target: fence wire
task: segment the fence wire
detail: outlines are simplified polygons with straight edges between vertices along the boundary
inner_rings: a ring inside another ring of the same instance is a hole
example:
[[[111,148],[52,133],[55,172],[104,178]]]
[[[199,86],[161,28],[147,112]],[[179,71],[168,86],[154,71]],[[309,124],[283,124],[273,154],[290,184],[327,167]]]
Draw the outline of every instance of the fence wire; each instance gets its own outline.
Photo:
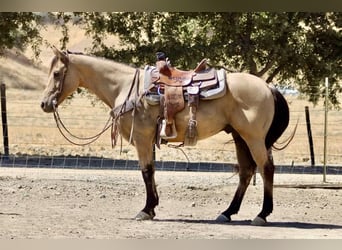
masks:
[[[7,89],[7,112],[10,156],[4,156],[4,145],[0,146],[1,155],[0,164],[7,167],[52,167],[67,168],[138,169],[138,159],[134,147],[123,141],[122,150],[118,146],[112,150],[109,131],[102,135],[99,140],[90,145],[81,147],[72,145],[61,136],[56,127],[52,114],[46,114],[40,108],[40,99],[42,91],[13,89]],[[290,124],[284,134],[278,141],[282,141],[289,137],[298,123],[297,131],[292,142],[284,151],[273,151],[273,156],[278,172],[303,173],[322,173],[324,134],[324,109],[321,102],[316,107],[297,96],[286,96],[290,109]],[[204,141],[199,141],[196,147],[187,147],[183,148],[184,153],[176,149],[163,145],[161,150],[156,149],[156,168],[166,170],[205,171],[235,171],[236,158],[234,145],[231,136],[222,132]],[[80,136],[90,136],[99,132],[109,117],[109,109],[88,96],[76,96],[59,108],[63,120],[71,131]],[[328,118],[328,174],[341,174],[342,150],[340,146],[342,140],[341,111],[329,111]],[[309,105],[316,166],[311,166],[310,155],[304,107]]]

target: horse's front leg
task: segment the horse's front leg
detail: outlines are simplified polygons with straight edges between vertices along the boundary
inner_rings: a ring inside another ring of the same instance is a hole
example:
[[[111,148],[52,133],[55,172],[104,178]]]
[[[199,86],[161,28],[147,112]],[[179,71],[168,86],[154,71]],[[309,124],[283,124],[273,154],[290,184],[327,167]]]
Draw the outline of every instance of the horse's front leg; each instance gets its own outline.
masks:
[[[153,161],[152,163],[142,166],[141,165],[142,171],[142,175],[144,180],[146,191],[146,202],[145,206],[142,211],[141,210],[135,218],[137,220],[150,220],[154,218],[155,217],[155,213],[154,208],[158,205],[159,201],[159,199],[156,187],[154,178],[154,174],[155,170]]]
[[[135,144],[138,154],[139,159],[139,163],[142,173],[143,179],[145,184],[146,192],[146,203],[144,208],[139,212],[135,218],[137,220],[151,220],[155,217],[155,213],[154,208],[159,204],[159,199],[154,178],[155,169],[154,162],[152,158],[152,143],[148,145],[141,143],[137,143],[139,144]]]

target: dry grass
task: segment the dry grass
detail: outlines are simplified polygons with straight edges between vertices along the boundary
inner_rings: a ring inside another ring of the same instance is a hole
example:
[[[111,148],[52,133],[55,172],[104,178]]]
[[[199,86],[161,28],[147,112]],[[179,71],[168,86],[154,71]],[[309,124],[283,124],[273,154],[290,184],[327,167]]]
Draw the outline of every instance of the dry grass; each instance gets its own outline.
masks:
[[[19,57],[12,53],[8,58],[0,58],[0,70],[3,82],[7,84],[7,101],[10,148],[10,153],[15,154],[52,155],[73,155],[94,156],[127,159],[137,159],[135,149],[124,141],[121,155],[119,147],[111,149],[109,132],[105,133],[99,140],[90,146],[80,147],[74,146],[67,142],[57,131],[52,115],[43,113],[39,106],[41,94],[47,80],[47,69],[53,54],[49,48],[42,47],[41,63],[36,65],[32,64],[30,51]],[[324,129],[324,115],[322,102],[315,107],[306,101],[296,97],[287,97],[291,112],[291,119],[289,127],[280,141],[288,137],[292,133],[298,118],[299,122],[296,135],[289,147],[282,151],[274,153],[275,163],[282,164],[310,165],[310,155],[305,120],[304,107],[309,106],[311,113],[311,121],[316,164],[320,165],[323,161]],[[101,130],[108,117],[108,110],[101,104],[92,105],[92,98],[77,95],[69,104],[62,106],[60,111],[65,122],[76,134],[85,136],[94,134]],[[190,161],[236,162],[234,145],[230,141],[232,136],[221,133],[209,139],[199,142],[197,147],[183,149]],[[340,146],[342,139],[342,129],[340,125],[342,118],[341,111],[330,111],[328,119],[328,164],[340,164],[342,160],[342,150]],[[81,51],[90,46],[90,39],[85,37],[83,32],[73,27],[71,31],[69,49]],[[186,161],[186,157],[179,150],[167,148],[163,146],[162,150],[157,150],[156,155],[158,160],[169,160]],[[42,32],[48,44],[58,44],[60,31],[56,31],[51,27]],[[75,120],[75,112],[79,118]],[[4,151],[2,145],[0,150]]]

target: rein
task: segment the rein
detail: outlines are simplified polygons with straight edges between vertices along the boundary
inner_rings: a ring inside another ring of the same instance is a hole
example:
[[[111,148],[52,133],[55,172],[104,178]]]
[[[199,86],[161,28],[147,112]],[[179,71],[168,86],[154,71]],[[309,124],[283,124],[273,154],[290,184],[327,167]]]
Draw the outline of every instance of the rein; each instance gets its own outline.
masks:
[[[97,140],[100,136],[112,126],[111,122],[110,124],[111,117],[110,116],[104,127],[99,133],[93,136],[89,137],[81,137],[77,136],[72,133],[71,133],[69,129],[67,129],[60,116],[58,111],[57,104],[57,99],[58,95],[62,93],[63,87],[68,69],[68,60],[64,62],[65,66],[64,70],[63,71],[63,76],[62,76],[58,86],[57,85],[57,90],[55,94],[55,98],[53,101],[53,113],[56,124],[58,129],[61,134],[66,140],[72,144],[79,146],[83,146],[88,145],[92,143]],[[83,141],[87,141],[88,142],[79,143],[74,141],[73,139],[75,139]],[[68,56],[69,51],[64,54]]]
[[[94,142],[104,133],[110,128],[112,128],[112,146],[114,147],[116,143],[116,137],[119,132],[117,126],[118,118],[125,113],[133,109],[133,114],[132,125],[129,142],[130,144],[132,139],[134,127],[134,123],[136,103],[140,100],[139,95],[139,69],[137,68],[127,96],[123,104],[112,110],[111,115],[108,119],[103,128],[100,132],[93,136],[87,137],[82,137],[74,135],[65,125],[62,120],[59,114],[57,106],[57,97],[62,91],[67,71],[67,63],[66,67],[63,72],[62,80],[57,88],[53,102],[53,113],[56,124],[59,131],[64,138],[69,142],[74,145],[81,146],[85,146],[90,144]],[[136,91],[135,98],[136,102],[130,101],[130,99],[134,86],[137,86]],[[131,103],[132,108],[125,109],[128,103]],[[87,142],[79,143],[74,141],[75,139]]]
[[[122,116],[125,113],[132,110],[132,123],[131,127],[130,136],[128,142],[130,145],[132,142],[133,132],[134,130],[135,112],[137,105],[140,101],[143,95],[142,94],[139,98],[139,82],[140,84],[139,77],[140,71],[137,67],[128,93],[123,104],[122,104],[115,108],[111,111],[111,116],[113,117],[112,128],[112,132],[111,136],[112,142],[112,147],[116,146],[117,137],[119,133],[118,124],[118,118]],[[130,99],[130,98],[135,85],[136,87],[136,91],[135,96],[133,100]],[[121,144],[121,149],[122,147],[122,142]]]
[[[113,122],[110,122],[112,118],[110,116],[102,130],[97,134],[93,136],[89,137],[81,137],[77,136],[72,133],[71,133],[69,129],[67,129],[60,116],[57,108],[56,105],[53,105],[54,110],[53,115],[54,113],[54,118],[56,122],[57,127],[62,136],[69,142],[72,144],[79,146],[85,146],[90,144],[94,142],[105,132],[111,127]],[[78,143],[72,140],[75,139],[83,141],[87,141],[88,142]]]

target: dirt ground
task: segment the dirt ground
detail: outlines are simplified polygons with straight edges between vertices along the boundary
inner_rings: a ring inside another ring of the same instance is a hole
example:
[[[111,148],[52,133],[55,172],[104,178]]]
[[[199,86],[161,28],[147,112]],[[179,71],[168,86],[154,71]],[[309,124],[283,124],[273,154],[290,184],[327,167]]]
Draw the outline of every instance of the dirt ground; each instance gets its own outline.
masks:
[[[272,239],[318,238],[323,239],[342,238],[342,207],[341,190],[336,188],[290,188],[282,185],[320,183],[322,176],[312,175],[279,174],[275,176],[274,203],[274,211],[268,218],[269,224],[264,227],[251,227],[250,222],[261,209],[262,199],[262,183],[259,175],[255,186],[251,185],[248,189],[239,214],[232,217],[233,222],[225,224],[216,223],[215,219],[228,205],[234,193],[238,179],[236,175],[229,173],[179,172],[158,171],[156,175],[160,199],[160,204],[156,210],[157,215],[153,221],[136,221],[132,219],[144,205],[145,197],[143,180],[139,171],[50,169],[12,168],[0,167],[0,239],[25,239],[29,238],[48,239],[88,238],[97,239],[245,239],[253,238]],[[328,177],[330,183],[342,183],[340,174]]]

